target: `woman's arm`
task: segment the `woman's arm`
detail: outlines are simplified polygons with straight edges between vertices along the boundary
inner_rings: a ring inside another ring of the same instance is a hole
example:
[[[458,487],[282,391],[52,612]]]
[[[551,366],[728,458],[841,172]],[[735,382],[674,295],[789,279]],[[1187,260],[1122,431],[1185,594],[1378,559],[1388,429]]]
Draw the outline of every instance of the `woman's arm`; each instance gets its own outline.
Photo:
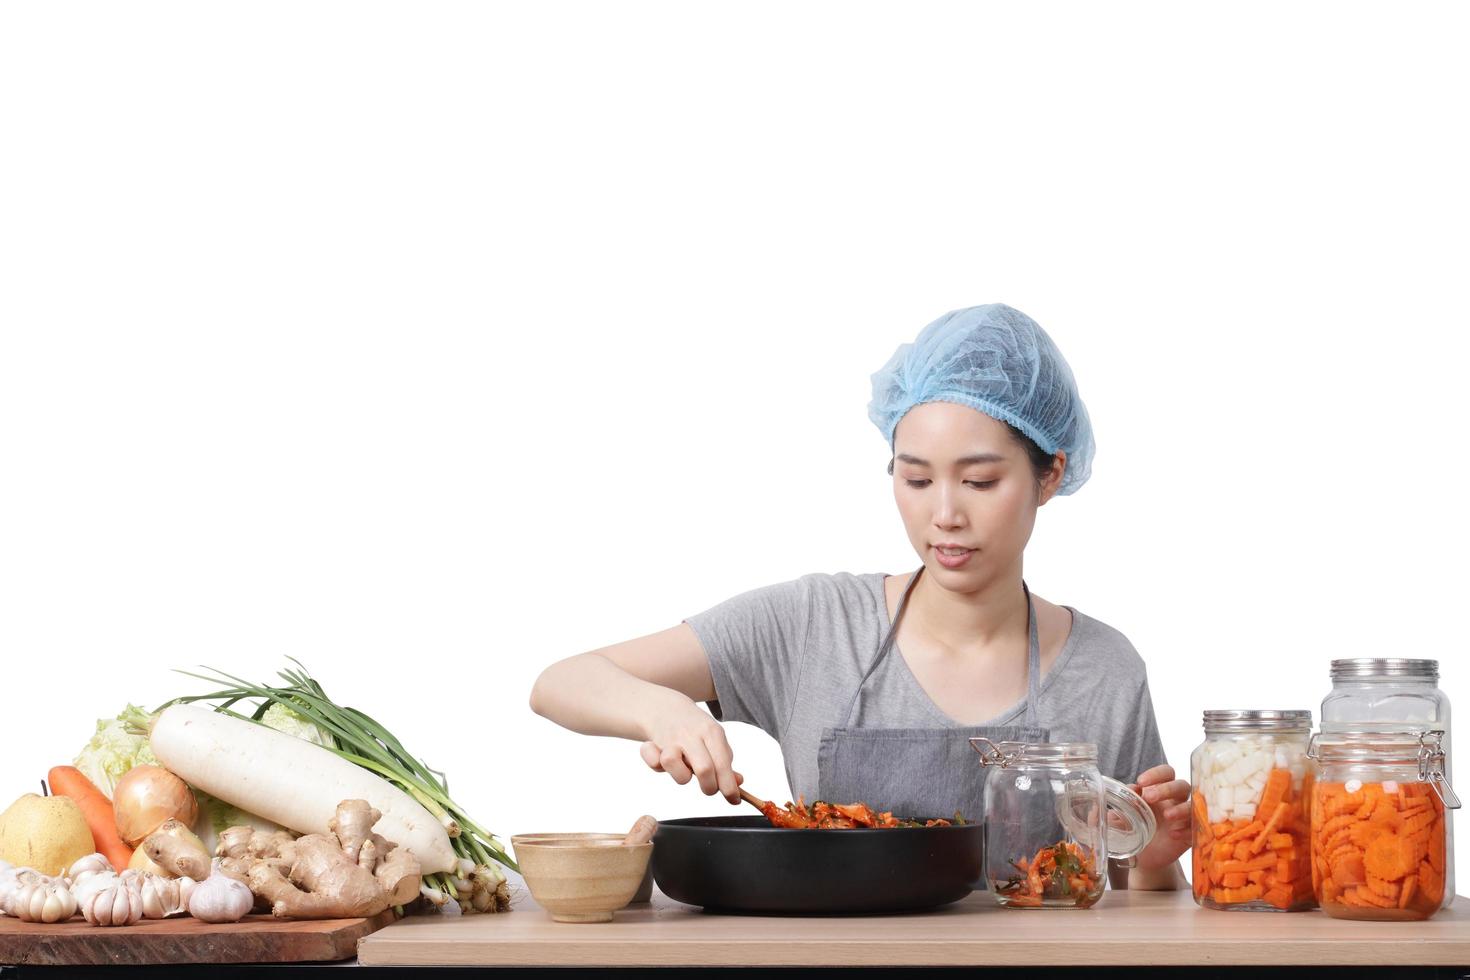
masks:
[[[1110,867],[1110,880],[1115,888],[1123,887],[1142,890],[1172,890],[1185,888],[1189,886],[1177,859],[1190,848],[1191,823],[1190,804],[1190,784],[1185,780],[1175,778],[1175,771],[1169,765],[1159,765],[1150,769],[1140,775],[1134,787],[1153,810],[1157,825],[1154,837],[1137,856],[1135,866],[1128,870],[1115,863]]]
[[[739,803],[738,789],[742,777],[733,770],[733,756],[722,726],[695,703],[716,698],[708,659],[693,630],[683,623],[664,631],[558,661],[541,672],[530,694],[530,707],[536,713],[578,733],[642,740],[641,757],[653,770],[667,772],[682,785],[696,777],[706,795],[723,794],[731,803]]]

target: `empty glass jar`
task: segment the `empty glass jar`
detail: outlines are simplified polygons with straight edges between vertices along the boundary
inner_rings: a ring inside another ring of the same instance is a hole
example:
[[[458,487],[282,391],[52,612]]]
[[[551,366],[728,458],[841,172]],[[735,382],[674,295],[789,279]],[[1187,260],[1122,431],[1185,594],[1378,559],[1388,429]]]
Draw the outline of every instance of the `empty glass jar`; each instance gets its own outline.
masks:
[[[1097,902],[1104,890],[1108,858],[1130,861],[1152,838],[1157,825],[1152,811],[1144,800],[1125,785],[1098,772],[1096,743],[1029,743],[972,738],[968,742],[979,753],[981,765],[996,767],[984,783],[984,844],[987,882],[999,905],[1010,908],[1088,908]]]

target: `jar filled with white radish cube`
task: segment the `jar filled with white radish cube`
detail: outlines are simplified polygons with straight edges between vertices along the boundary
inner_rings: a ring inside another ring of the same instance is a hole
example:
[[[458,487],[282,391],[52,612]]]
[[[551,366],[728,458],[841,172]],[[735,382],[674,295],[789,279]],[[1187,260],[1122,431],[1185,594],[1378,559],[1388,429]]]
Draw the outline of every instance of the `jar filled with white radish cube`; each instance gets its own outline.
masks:
[[[1192,881],[1195,900],[1204,908],[1249,911],[1297,911],[1317,907],[1311,878],[1309,804],[1315,768],[1306,754],[1313,716],[1309,710],[1231,710],[1209,710],[1204,713],[1205,740],[1191,755],[1193,826]]]

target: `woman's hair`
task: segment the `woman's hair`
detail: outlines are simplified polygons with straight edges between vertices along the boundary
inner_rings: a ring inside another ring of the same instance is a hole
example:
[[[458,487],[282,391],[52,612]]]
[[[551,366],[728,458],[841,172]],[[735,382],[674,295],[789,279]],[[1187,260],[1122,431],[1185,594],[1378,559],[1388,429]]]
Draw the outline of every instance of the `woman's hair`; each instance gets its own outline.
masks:
[[[1027,436],[1015,426],[1008,423],[1004,423],[1012,436],[1024,449],[1031,465],[1036,483],[1040,486],[1048,475],[1055,459],[1054,455],[1046,453],[1036,442]],[[891,457],[887,470],[889,475],[893,474],[894,462]]]
[[[1054,455],[1046,453],[1038,444],[1013,425],[1006,423],[1007,427],[1014,439],[1022,445],[1026,452],[1034,473],[1038,486],[1042,484],[1050,472],[1055,459]]]

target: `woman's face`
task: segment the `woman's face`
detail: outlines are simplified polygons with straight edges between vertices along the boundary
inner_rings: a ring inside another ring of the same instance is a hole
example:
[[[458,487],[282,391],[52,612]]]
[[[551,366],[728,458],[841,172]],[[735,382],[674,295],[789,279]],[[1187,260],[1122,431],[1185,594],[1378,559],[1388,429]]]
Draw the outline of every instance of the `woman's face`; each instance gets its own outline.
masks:
[[[895,431],[894,494],[911,543],[936,582],[954,591],[974,592],[1011,568],[1020,558],[1032,532],[1037,508],[1053,496],[1065,466],[1065,453],[1059,453],[1040,489],[1026,451],[1005,424],[970,407],[946,402],[928,402],[906,412]],[[952,544],[959,552],[953,556],[944,554]]]

